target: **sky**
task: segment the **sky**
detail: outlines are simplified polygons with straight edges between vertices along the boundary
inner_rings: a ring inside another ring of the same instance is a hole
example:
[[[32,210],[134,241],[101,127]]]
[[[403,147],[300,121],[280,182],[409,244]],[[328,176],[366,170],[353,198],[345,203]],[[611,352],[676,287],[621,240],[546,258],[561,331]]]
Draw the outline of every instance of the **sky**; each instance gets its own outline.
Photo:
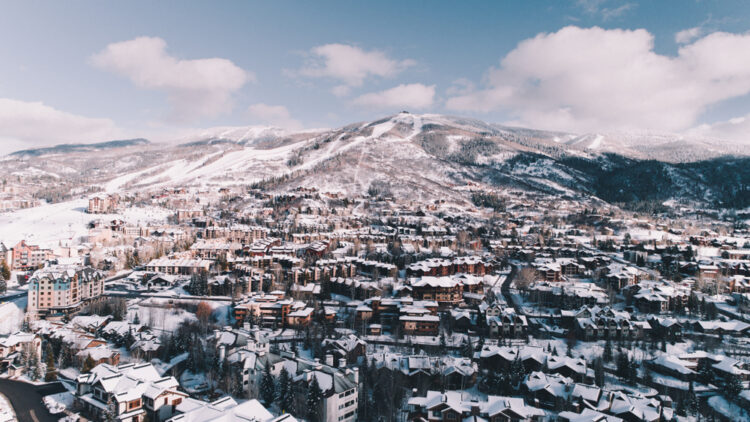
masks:
[[[489,122],[577,133],[624,131],[669,133],[712,137],[735,142],[750,142],[750,2],[729,0],[631,1],[595,0],[561,1],[389,1],[367,2],[337,1],[129,1],[125,2],[8,0],[0,3],[0,146],[4,151],[69,142],[92,142],[139,137],[158,141],[176,139],[206,127],[268,125],[293,129],[333,127],[374,119],[402,111],[470,116]]]

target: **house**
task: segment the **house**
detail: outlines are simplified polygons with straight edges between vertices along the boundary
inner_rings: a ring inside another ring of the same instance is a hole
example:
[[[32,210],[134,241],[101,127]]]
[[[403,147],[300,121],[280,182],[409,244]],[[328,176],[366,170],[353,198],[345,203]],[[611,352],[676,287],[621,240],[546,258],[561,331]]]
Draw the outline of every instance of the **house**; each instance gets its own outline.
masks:
[[[407,421],[427,421],[431,422],[444,421],[475,421],[483,420],[491,422],[518,421],[543,421],[546,413],[540,409],[526,404],[523,398],[496,396],[487,396],[485,401],[466,392],[458,391],[447,391],[443,393],[436,391],[427,391],[426,396],[414,396],[409,399]]]
[[[527,336],[528,326],[528,322],[526,316],[517,314],[514,308],[502,308],[496,305],[487,309],[486,316],[486,322],[489,329],[490,338],[521,338]]]
[[[9,367],[17,356],[22,352],[28,355],[35,353],[41,360],[42,352],[42,339],[39,335],[25,332],[17,332],[9,335],[0,337],[0,369]]]
[[[285,422],[294,422],[298,421],[291,414],[284,414],[277,417],[273,416],[258,400],[253,399],[240,404],[228,395],[212,402],[207,402],[192,398],[187,398],[177,405],[176,410],[178,415],[168,419],[168,422]]]
[[[323,340],[323,348],[326,353],[331,354],[337,359],[343,359],[347,362],[355,363],[361,358],[365,358],[367,343],[353,334],[350,334],[337,339],[331,339],[327,338]],[[329,364],[333,367],[333,362]]]
[[[75,402],[89,418],[104,420],[107,412],[113,412],[121,422],[142,422],[147,415],[150,421],[165,421],[173,416],[178,405],[186,398],[187,394],[178,390],[179,384],[174,377],[161,377],[152,364],[131,364],[117,365],[102,364],[93,368],[90,373],[79,375],[76,380]]]
[[[84,349],[76,353],[76,359],[79,364],[81,364],[90,357],[93,361],[95,365],[106,364],[115,366],[119,364],[120,360],[120,354],[118,351],[111,349],[105,345],[97,345],[99,346]]]

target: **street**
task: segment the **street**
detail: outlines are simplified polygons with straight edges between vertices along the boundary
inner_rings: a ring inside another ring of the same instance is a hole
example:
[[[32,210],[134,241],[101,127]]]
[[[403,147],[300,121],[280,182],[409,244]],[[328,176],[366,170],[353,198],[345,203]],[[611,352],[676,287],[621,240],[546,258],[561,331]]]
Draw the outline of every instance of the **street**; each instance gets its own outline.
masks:
[[[42,401],[43,394],[49,394],[64,391],[64,387],[58,384],[43,386],[36,386],[24,382],[6,379],[0,379],[0,393],[4,394],[8,399],[13,407],[19,422],[57,422],[63,415],[57,416],[50,414]]]

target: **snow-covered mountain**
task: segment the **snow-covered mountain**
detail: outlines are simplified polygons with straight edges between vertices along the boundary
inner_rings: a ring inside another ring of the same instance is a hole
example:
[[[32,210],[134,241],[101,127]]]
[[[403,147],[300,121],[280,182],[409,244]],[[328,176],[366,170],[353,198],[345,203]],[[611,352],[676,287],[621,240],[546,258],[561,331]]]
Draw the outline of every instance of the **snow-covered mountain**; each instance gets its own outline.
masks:
[[[473,119],[429,114],[418,115],[404,112],[371,122],[361,122],[339,128],[294,132],[268,127],[236,127],[205,130],[164,143],[152,143],[50,153],[16,154],[5,159],[2,172],[25,181],[33,186],[44,186],[58,196],[103,189],[112,193],[175,186],[201,186],[262,185],[271,190],[282,191],[299,187],[314,187],[326,192],[357,194],[369,192],[428,200],[437,198],[465,196],[471,189],[505,187],[572,196],[594,196],[617,202],[678,198],[715,202],[733,200],[747,188],[741,158],[685,163],[688,151],[695,157],[713,157],[724,154],[719,145],[663,135],[655,137],[620,134],[580,135],[495,125]],[[723,181],[711,179],[719,167],[733,174]],[[675,160],[641,161],[671,152]],[[737,186],[714,185],[736,181]]]
[[[587,150],[593,153],[614,153],[632,158],[645,159],[653,159],[675,163],[696,161],[731,155],[748,155],[746,146],[723,140],[702,137],[663,133],[645,132],[612,132],[610,133],[598,133],[579,135],[571,135],[566,138],[562,138],[558,141],[567,145]]]

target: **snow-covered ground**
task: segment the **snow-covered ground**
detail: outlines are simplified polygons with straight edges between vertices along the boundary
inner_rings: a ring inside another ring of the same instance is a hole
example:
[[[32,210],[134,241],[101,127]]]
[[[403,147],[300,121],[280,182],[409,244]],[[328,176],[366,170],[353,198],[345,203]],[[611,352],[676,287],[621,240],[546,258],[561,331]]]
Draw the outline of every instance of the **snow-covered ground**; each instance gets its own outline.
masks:
[[[63,392],[56,394],[51,395],[43,397],[43,402],[50,412],[52,414],[59,414],[63,412],[67,409],[72,407],[73,403],[74,395],[70,392]]]
[[[39,206],[0,214],[0,240],[10,247],[23,239],[29,243],[52,248],[58,246],[61,241],[68,242],[87,234],[87,224],[91,221],[97,219],[107,220],[120,219],[128,223],[164,222],[170,211],[155,207],[142,208],[136,207],[130,207],[117,214],[108,214],[92,215],[85,212],[88,205],[87,199],[79,199],[71,201],[51,204],[43,204]]]
[[[17,420],[14,411],[9,402],[5,396],[0,394],[0,422],[12,422]]]
[[[27,297],[22,297],[22,298],[12,301],[0,304],[0,335],[7,335],[20,330],[23,324],[24,315],[27,302]]]
[[[196,320],[195,315],[180,308],[166,308],[153,306],[129,305],[128,314],[127,319],[132,322],[137,314],[141,324],[145,324],[153,329],[161,331],[175,331],[184,320]]]

